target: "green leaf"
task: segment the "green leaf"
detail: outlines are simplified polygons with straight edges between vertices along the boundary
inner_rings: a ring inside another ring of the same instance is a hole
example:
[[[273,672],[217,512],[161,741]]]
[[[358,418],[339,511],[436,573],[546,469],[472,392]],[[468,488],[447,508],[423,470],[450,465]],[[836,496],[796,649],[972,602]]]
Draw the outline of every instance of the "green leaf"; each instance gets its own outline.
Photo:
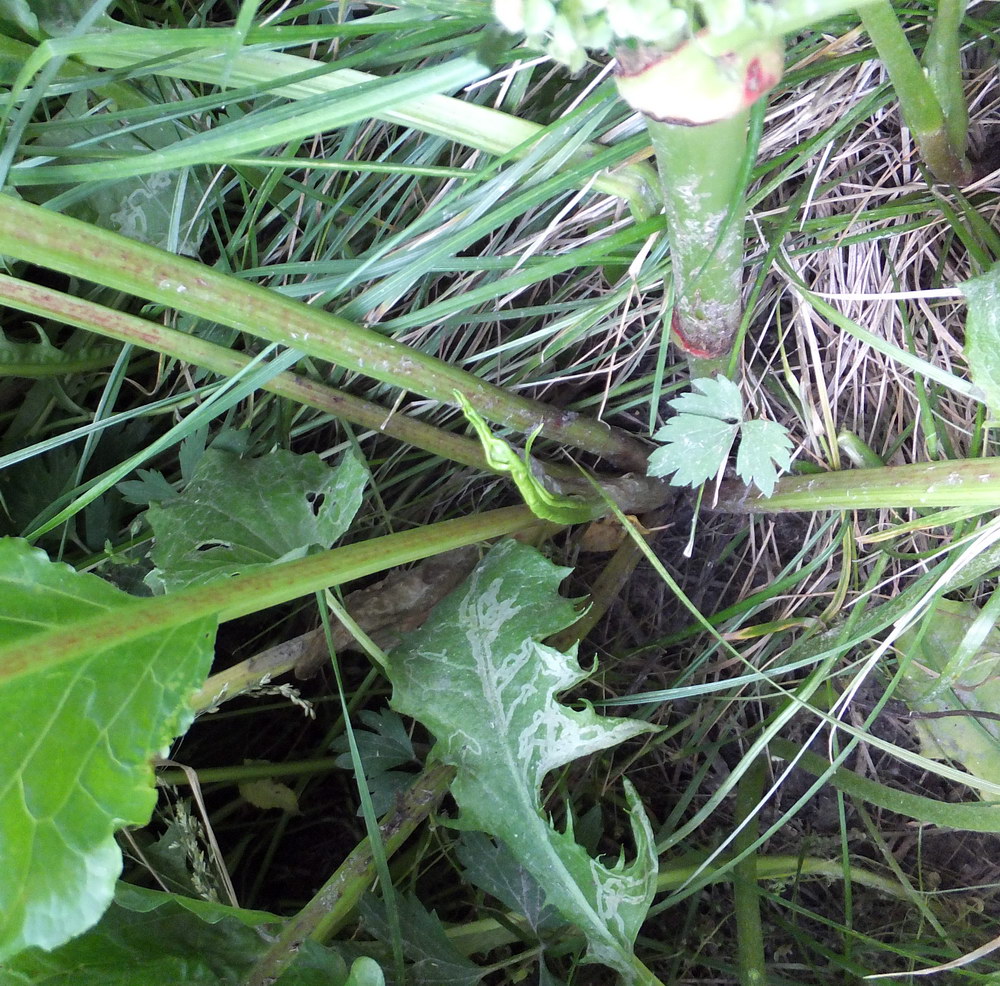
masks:
[[[198,986],[240,986],[253,964],[268,946],[264,934],[274,930],[280,919],[264,912],[251,911],[120,884],[113,904],[98,925],[85,934],[50,953],[32,948],[13,959],[0,974],[0,986],[26,981],[39,986]],[[307,942],[297,961],[281,979],[282,986],[348,986],[379,982],[375,979],[350,979],[344,961],[334,952]]]
[[[673,473],[672,484],[697,486],[717,475],[730,452],[739,427],[713,417],[680,414],[672,418],[655,434],[654,439],[668,443],[650,454],[647,471],[650,476],[668,476]]]
[[[669,403],[675,413],[702,415],[738,424],[743,419],[744,407],[742,396],[737,385],[727,378],[719,376],[712,378],[696,378],[691,381],[692,387],[701,393],[687,392],[673,399]]]
[[[499,900],[512,911],[522,915],[536,934],[565,924],[552,907],[546,904],[544,887],[520,864],[505,844],[496,842],[479,832],[463,832],[455,853],[464,868],[463,877]]]
[[[744,406],[738,386],[723,376],[693,379],[692,386],[701,393],[686,393],[668,402],[676,414],[654,435],[654,439],[665,444],[650,455],[647,469],[650,476],[673,476],[671,484],[697,486],[718,475],[730,453],[737,434],[741,438],[735,469],[747,485],[756,485],[767,497],[773,493],[779,470],[790,468],[792,444],[785,428],[776,422],[744,419]]]
[[[988,626],[983,627],[983,611],[973,604],[940,598],[921,626],[907,631],[899,637],[899,652],[909,657],[895,694],[917,712],[960,712],[971,709],[1000,715],[1000,631],[995,628],[995,619],[989,614]],[[918,719],[916,725],[923,751],[927,756],[959,762],[971,774],[970,783],[974,788],[976,778],[1000,784],[1000,721],[960,714],[940,718]],[[982,800],[995,801],[997,796],[988,791],[981,791]]]
[[[26,0],[0,0],[0,19],[10,20],[28,35],[37,38],[39,31],[37,14],[32,11],[32,5]]]
[[[194,476],[182,495],[150,507],[147,516],[157,538],[152,557],[157,569],[155,575],[171,591],[305,556],[310,548],[327,548],[345,532],[359,508],[367,475],[364,467],[354,455],[346,455],[334,470],[314,454],[299,456],[279,448],[258,459],[245,459],[213,448],[206,451],[199,461]]]
[[[54,376],[91,370],[111,365],[115,362],[121,347],[116,345],[96,345],[88,340],[82,346],[59,348],[53,346],[42,330],[36,327],[40,342],[12,342],[0,329],[0,377],[7,376],[34,378]]]
[[[446,934],[436,914],[429,912],[413,895],[398,895],[397,902],[403,935],[404,954],[411,964],[407,968],[407,982],[413,986],[475,986],[488,972],[460,954]],[[391,942],[391,933],[382,902],[368,894],[362,898],[359,908],[363,923],[369,932],[382,942]]]
[[[149,820],[156,798],[150,759],[186,729],[192,718],[188,698],[210,669],[215,618],[203,618],[117,646],[93,640],[85,655],[35,673],[28,671],[9,677],[0,663],[0,716],[6,730],[0,753],[0,960],[32,945],[50,950],[93,925],[110,903],[123,860],[112,833],[125,825],[143,825]],[[77,621],[137,605],[135,600],[99,578],[50,561],[22,540],[0,540],[0,646],[28,642],[35,636]]]
[[[624,858],[609,866],[592,858],[574,839],[571,824],[564,833],[555,829],[543,814],[539,790],[547,774],[577,758],[603,750],[656,728],[645,722],[598,716],[589,705],[574,710],[556,702],[555,696],[587,678],[574,658],[537,642],[577,620],[576,605],[558,594],[558,584],[567,573],[528,546],[509,540],[493,547],[464,585],[436,608],[429,622],[389,655],[389,673],[394,687],[392,707],[421,720],[438,739],[432,753],[458,770],[451,790],[461,810],[459,827],[483,831],[506,843],[520,864],[545,888],[548,902],[585,933],[589,959],[615,968],[630,982],[634,974],[632,946],[654,894],[657,868],[650,827],[634,789],[625,782],[626,800],[639,857],[626,867]]]
[[[743,424],[740,437],[740,446],[737,454],[736,469],[739,476],[747,485],[754,484],[767,496],[772,495],[778,476],[778,470],[788,470],[791,465],[792,442],[785,428],[776,422],[763,420],[751,420]]]
[[[968,304],[964,352],[972,379],[982,392],[991,420],[996,421],[1000,415],[1000,264],[996,264],[987,274],[965,281],[961,287]]]
[[[359,717],[366,728],[355,727],[354,734],[376,816],[384,814],[392,807],[395,798],[413,783],[413,774],[393,769],[403,765],[414,765],[419,762],[402,719],[395,713],[387,709],[382,712],[362,710]],[[341,754],[336,759],[337,765],[345,769],[353,770],[353,762],[347,737],[341,734],[330,747]],[[359,807],[358,814],[362,814],[363,809]]]

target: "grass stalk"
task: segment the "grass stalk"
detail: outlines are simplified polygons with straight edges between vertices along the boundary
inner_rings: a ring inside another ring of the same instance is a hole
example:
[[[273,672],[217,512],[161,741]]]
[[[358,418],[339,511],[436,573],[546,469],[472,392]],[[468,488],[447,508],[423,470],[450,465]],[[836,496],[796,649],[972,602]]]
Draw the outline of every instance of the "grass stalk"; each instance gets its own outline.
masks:
[[[734,908],[737,932],[737,948],[741,986],[761,986],[766,980],[766,961],[764,948],[757,869],[757,852],[751,851],[735,865],[733,876]],[[766,773],[766,759],[759,755],[738,784],[736,799],[736,822],[743,824],[734,842],[734,852],[738,855],[751,849],[758,836],[756,814],[764,788]]]
[[[231,88],[246,86],[270,87],[269,93],[296,101],[350,90],[362,84],[376,82],[381,77],[351,68],[333,69],[322,62],[278,51],[233,49],[226,29],[170,30],[133,29],[110,36],[74,38],[46,42],[37,48],[0,34],[0,61],[24,66],[18,82],[25,86],[33,73],[54,56],[73,56],[60,71],[79,75],[79,64],[106,69],[126,68],[148,62],[152,58],[164,59],[154,70],[157,75]],[[458,98],[436,93],[373,108],[372,118],[451,140],[497,156],[525,154],[546,128],[539,124]],[[659,210],[659,195],[654,173],[646,163],[632,162],[610,172],[599,172],[592,180],[594,190],[625,199],[636,218],[643,219]],[[576,161],[592,156],[602,149],[589,143],[577,154]],[[253,31],[246,43],[260,43],[268,33]]]
[[[8,255],[120,290],[300,351],[383,382],[450,404],[456,390],[464,393],[484,418],[525,433],[539,428],[542,436],[605,458],[626,470],[645,471],[646,448],[630,435],[597,421],[513,394],[452,365],[347,320],[313,308],[185,258],[7,196],[0,196],[0,238]]]

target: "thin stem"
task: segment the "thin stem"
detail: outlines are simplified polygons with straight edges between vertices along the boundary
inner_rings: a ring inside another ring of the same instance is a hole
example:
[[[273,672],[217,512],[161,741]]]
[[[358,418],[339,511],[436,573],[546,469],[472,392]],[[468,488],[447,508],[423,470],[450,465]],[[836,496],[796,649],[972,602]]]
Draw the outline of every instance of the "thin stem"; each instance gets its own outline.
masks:
[[[297,915],[287,921],[274,942],[255,965],[246,981],[248,986],[270,986],[293,961],[305,940],[326,942],[352,913],[363,893],[374,883],[375,865],[370,838],[362,840],[310,901]],[[455,773],[455,767],[438,764],[425,770],[407,792],[397,799],[397,805],[380,820],[379,831],[386,857],[395,853],[437,806],[446,793]]]
[[[735,865],[733,875],[734,909],[736,919],[738,960],[741,986],[759,986],[766,981],[766,961],[764,949],[757,867],[757,852],[751,851]],[[751,849],[758,836],[756,814],[763,791],[766,774],[766,760],[759,755],[738,784],[736,802],[736,821],[744,824],[734,841],[734,852],[738,855]]]
[[[0,296],[7,305],[32,314],[70,324],[106,337],[137,345],[229,377],[244,369],[250,361],[250,357],[188,333],[111,309],[46,287],[0,274]],[[262,386],[265,390],[329,413],[355,424],[468,466],[480,469],[489,469],[479,442],[406,416],[287,370]],[[72,372],[60,364],[59,373]],[[114,356],[104,358],[103,363],[113,362]]]
[[[455,390],[462,391],[483,417],[525,433],[539,429],[546,438],[599,455],[626,469],[644,471],[647,452],[642,444],[627,434],[600,422],[510,393],[467,372],[364,327],[192,261],[5,195],[0,197],[0,238],[8,255],[142,297],[337,364],[370,377],[451,404]]]
[[[260,571],[158,597],[137,599],[128,598],[119,608],[32,636],[30,643],[15,642],[0,647],[0,681],[7,682],[60,665],[98,649],[133,642],[210,616],[224,622],[289,601],[330,586],[340,584],[465,545],[526,531],[553,529],[552,525],[538,520],[525,505],[471,515],[332,549],[300,560],[278,564]]]
[[[185,332],[124,313],[38,285],[0,274],[0,298],[10,307],[75,326],[123,342],[136,345],[209,369],[229,378],[244,369],[251,360],[247,356]],[[263,385],[263,389],[445,458],[477,469],[492,470],[480,442],[389,409],[287,370]],[[603,475],[596,477],[604,490],[625,513],[644,513],[658,508],[673,495],[669,486],[662,480],[635,473],[622,476]],[[542,462],[532,457],[532,468],[552,492],[585,497],[594,495],[590,483],[573,464]],[[102,362],[113,362],[113,354]],[[71,372],[65,366],[60,372]]]

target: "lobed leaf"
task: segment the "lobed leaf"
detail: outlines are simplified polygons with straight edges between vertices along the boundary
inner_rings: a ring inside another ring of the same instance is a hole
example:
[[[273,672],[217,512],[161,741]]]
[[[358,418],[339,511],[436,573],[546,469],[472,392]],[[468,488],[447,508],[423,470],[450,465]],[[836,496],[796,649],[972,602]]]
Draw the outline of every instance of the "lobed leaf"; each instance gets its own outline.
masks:
[[[258,459],[245,459],[213,448],[204,452],[184,493],[167,501],[152,504],[147,515],[157,539],[151,555],[157,567],[156,576],[169,591],[204,583],[223,576],[244,574],[277,562],[304,556],[310,547],[327,548],[345,532],[359,508],[367,475],[365,468],[355,456],[347,454],[333,470],[315,454],[297,455],[279,448]]]
[[[599,716],[589,705],[575,710],[558,703],[554,697],[587,677],[573,657],[537,642],[577,620],[577,606],[557,593],[558,585],[566,573],[528,546],[509,540],[492,548],[465,584],[436,608],[429,622],[389,655],[389,673],[394,687],[392,707],[423,722],[438,739],[432,753],[458,770],[451,790],[461,810],[458,827],[483,831],[504,842],[521,865],[545,888],[547,902],[586,934],[589,960],[607,964],[631,981],[634,973],[632,946],[654,894],[657,866],[650,827],[634,789],[626,781],[626,798],[638,856],[629,866],[621,858],[611,866],[594,859],[575,841],[571,823],[564,832],[557,830],[544,818],[539,790],[547,773],[576,759],[655,729],[647,722]]]
[[[778,470],[788,470],[791,465],[792,442],[785,428],[776,422],[763,420],[752,420],[744,423],[741,429],[740,444],[736,462],[737,473],[746,484],[755,484],[767,497],[772,494],[778,478]]]

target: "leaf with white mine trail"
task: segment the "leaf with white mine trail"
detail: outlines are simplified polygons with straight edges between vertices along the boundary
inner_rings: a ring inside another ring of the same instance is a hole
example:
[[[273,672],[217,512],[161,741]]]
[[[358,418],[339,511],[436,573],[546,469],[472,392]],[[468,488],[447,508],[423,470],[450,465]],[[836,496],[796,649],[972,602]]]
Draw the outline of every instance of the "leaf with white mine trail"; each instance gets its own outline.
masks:
[[[483,831],[505,842],[520,864],[545,888],[547,902],[586,934],[589,959],[618,970],[629,983],[634,977],[632,946],[654,895],[657,864],[651,829],[636,792],[626,780],[625,789],[637,858],[627,865],[622,857],[611,867],[591,857],[575,840],[571,828],[560,833],[542,815],[540,787],[547,773],[577,759],[657,728],[643,721],[599,716],[589,705],[577,710],[556,702],[556,696],[587,678],[574,657],[537,642],[577,620],[575,603],[558,595],[558,586],[569,570],[556,567],[535,550],[511,540],[494,546],[463,586],[439,605],[425,625],[391,653],[389,671],[394,688],[392,704],[397,711],[421,720],[437,738],[434,756],[458,768],[452,792],[461,810],[459,827]]]
[[[1000,420],[1000,264],[996,264],[987,274],[966,281],[960,286],[968,305],[964,352],[972,379],[983,393],[991,421]]]

